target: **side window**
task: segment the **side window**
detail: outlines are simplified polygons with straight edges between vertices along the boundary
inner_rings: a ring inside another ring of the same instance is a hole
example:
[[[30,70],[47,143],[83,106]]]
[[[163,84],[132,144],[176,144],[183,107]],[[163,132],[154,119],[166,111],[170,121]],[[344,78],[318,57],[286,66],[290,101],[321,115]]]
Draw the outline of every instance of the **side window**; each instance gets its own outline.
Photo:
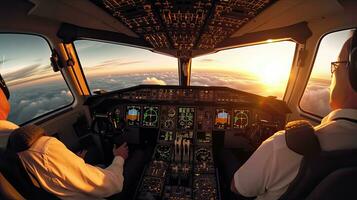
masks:
[[[342,31],[334,32],[326,35],[321,39],[320,44],[318,49],[309,81],[305,89],[305,91],[300,101],[300,108],[305,112],[312,114],[321,118],[327,115],[331,110],[329,104],[329,88],[331,80],[331,62],[336,62],[342,47],[346,40],[352,36],[352,30],[344,30]]]
[[[69,89],[60,72],[53,72],[50,63],[51,50],[49,45],[45,39],[39,36],[23,34],[0,34],[0,71],[10,91],[10,102],[11,108],[8,120],[18,124],[22,124],[47,113],[71,104],[73,97]]]

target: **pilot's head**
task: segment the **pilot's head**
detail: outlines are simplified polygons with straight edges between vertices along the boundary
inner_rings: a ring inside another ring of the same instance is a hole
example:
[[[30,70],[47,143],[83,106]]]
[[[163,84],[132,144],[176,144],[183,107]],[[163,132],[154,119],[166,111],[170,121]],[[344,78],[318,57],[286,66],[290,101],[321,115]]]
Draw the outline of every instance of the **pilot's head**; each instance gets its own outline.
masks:
[[[10,105],[8,100],[10,96],[10,94],[8,89],[0,73],[0,120],[6,120],[10,111]]]
[[[333,71],[331,83],[330,88],[330,105],[333,110],[337,109],[348,108],[352,108],[357,109],[357,92],[352,86],[350,81],[349,70],[349,64],[352,41],[352,37],[346,41],[343,46],[340,52],[338,59],[339,64],[337,64]],[[357,33],[357,31],[354,31],[355,36]],[[354,75],[357,76],[357,74]]]

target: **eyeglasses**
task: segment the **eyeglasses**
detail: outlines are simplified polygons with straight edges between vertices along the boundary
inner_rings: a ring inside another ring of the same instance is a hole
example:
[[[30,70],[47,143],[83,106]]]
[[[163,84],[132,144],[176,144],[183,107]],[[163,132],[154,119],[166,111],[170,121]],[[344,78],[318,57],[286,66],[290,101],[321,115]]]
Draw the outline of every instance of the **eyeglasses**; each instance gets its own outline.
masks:
[[[350,63],[347,61],[337,61],[335,62],[331,62],[331,75],[337,70],[339,66],[343,64],[347,65]]]

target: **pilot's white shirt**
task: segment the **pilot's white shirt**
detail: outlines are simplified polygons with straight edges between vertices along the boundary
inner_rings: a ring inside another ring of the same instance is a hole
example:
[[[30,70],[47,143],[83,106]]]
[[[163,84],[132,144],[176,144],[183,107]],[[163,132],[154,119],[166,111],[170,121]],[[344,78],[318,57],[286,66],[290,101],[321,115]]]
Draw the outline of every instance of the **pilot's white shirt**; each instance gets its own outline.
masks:
[[[239,193],[245,196],[257,196],[257,199],[262,199],[269,200],[278,199],[287,189],[289,185],[297,175],[299,169],[302,156],[294,152],[287,147],[284,131],[279,131],[262,143],[260,146],[240,169],[238,169],[234,175],[234,183],[236,188]],[[322,150],[329,151],[333,150],[352,149],[357,148],[357,124],[346,120],[338,120],[334,121],[334,119],[342,117],[353,119],[357,119],[357,109],[339,109],[333,111],[322,120],[321,124],[315,127],[314,128],[319,140]]]
[[[19,156],[27,171],[34,175],[44,189],[54,194],[62,199],[84,199],[88,200],[95,199],[101,199],[112,195],[118,193],[122,190],[124,178],[123,177],[123,168],[124,160],[122,157],[116,156],[110,166],[104,169],[94,166],[85,163],[83,159],[67,149],[65,145],[54,137],[42,136],[28,150],[18,153]]]
[[[0,120],[0,148],[5,148],[10,134],[13,130],[17,129],[18,127],[17,125],[9,121],[5,120]]]

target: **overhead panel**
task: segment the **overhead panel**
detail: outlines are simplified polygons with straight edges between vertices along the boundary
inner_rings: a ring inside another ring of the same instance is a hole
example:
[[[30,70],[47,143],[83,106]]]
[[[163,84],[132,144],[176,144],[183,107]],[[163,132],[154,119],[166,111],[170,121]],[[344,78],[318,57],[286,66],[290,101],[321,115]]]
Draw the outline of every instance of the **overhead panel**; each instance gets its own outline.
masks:
[[[189,0],[100,0],[90,0],[98,6],[102,8],[129,28],[136,33],[144,40],[151,44],[154,49],[172,49],[177,50],[176,57],[190,57],[192,50],[203,49],[214,49],[216,45],[229,37],[247,22],[258,14],[276,0],[200,0],[193,1]]]

